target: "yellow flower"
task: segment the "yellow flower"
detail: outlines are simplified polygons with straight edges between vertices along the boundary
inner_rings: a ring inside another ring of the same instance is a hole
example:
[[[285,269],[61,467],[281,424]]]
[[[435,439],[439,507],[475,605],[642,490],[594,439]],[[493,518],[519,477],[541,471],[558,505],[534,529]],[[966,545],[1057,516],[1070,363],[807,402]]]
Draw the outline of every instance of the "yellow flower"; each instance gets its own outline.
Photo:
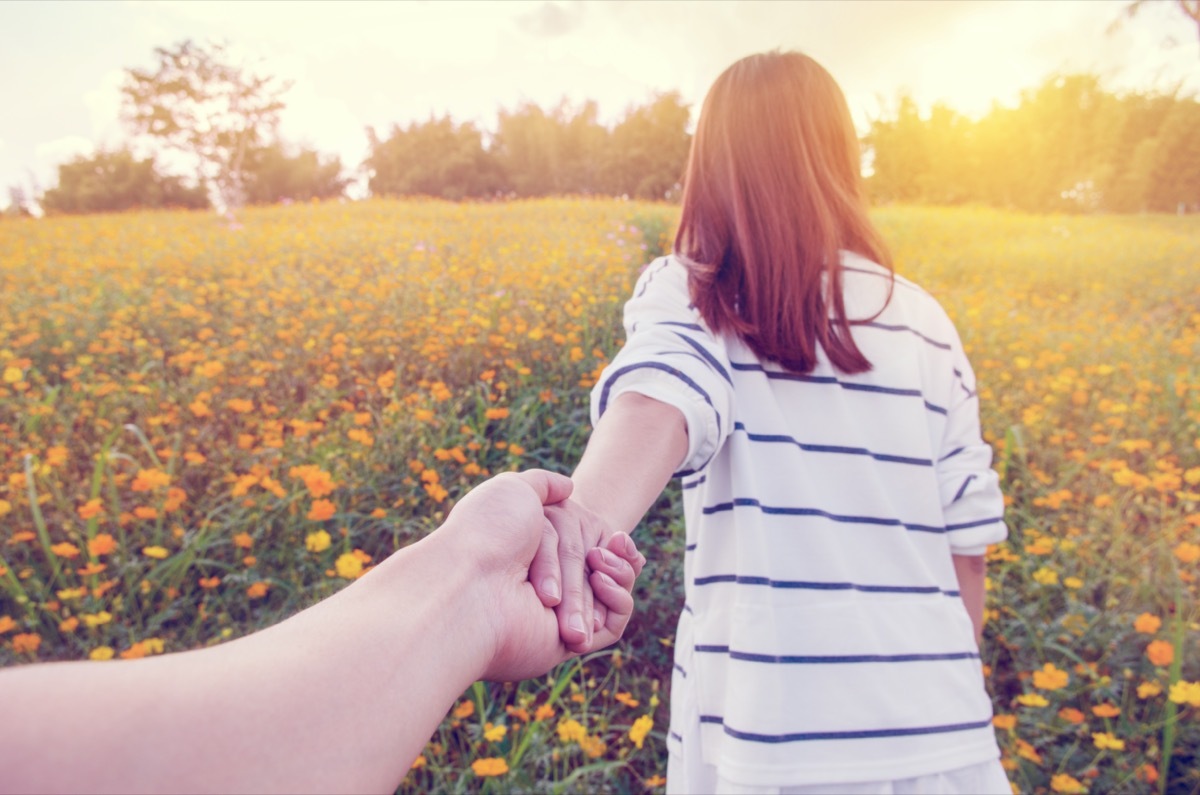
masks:
[[[1101,750],[1109,750],[1120,751],[1125,749],[1125,741],[1116,738],[1113,734],[1106,732],[1092,734],[1093,740],[1095,747]]]
[[[1069,681],[1069,675],[1065,671],[1058,669],[1052,663],[1046,662],[1041,670],[1033,672],[1033,683],[1036,688],[1047,690],[1057,690],[1066,686]]]
[[[645,738],[653,727],[653,718],[649,715],[644,715],[635,720],[629,731],[629,738],[638,749],[642,749]]]
[[[1051,780],[1051,787],[1052,791],[1066,795],[1080,795],[1086,792],[1086,787],[1078,780],[1067,774],[1063,773],[1054,775]]]
[[[1047,706],[1049,702],[1041,695],[1036,693],[1031,693],[1027,694],[1023,694],[1016,699],[1021,705],[1031,707],[1043,707]]]
[[[363,568],[363,562],[360,557],[352,553],[344,553],[338,557],[335,563],[335,568],[339,576],[346,579],[355,579],[361,575]]]
[[[586,736],[586,732],[583,726],[573,719],[567,719],[559,722],[557,728],[557,732],[561,742],[565,743],[582,741]]]
[[[1054,571],[1046,567],[1041,567],[1032,574],[1033,579],[1040,584],[1047,586],[1057,584],[1058,580],[1058,574]]]
[[[324,530],[319,530],[306,536],[305,543],[306,549],[311,552],[318,553],[322,552],[329,548],[332,540],[330,534]]]
[[[141,551],[147,557],[158,559],[165,559],[169,554],[168,550],[160,546],[144,546]]]
[[[22,370],[18,368],[9,366],[4,369],[3,376],[3,381],[8,384],[13,384],[22,380],[23,376]]]
[[[1200,682],[1189,682],[1181,680],[1172,685],[1169,694],[1169,700],[1177,704],[1187,704],[1191,706],[1200,708]]]
[[[1135,631],[1145,634],[1153,634],[1157,632],[1161,626],[1161,619],[1149,613],[1143,613],[1135,619],[1134,626]]]
[[[94,614],[82,614],[81,617],[86,626],[90,628],[94,628],[109,623],[112,618],[110,613],[106,611],[101,611]]]
[[[115,652],[113,648],[105,645],[97,647],[89,653],[89,659],[96,661],[104,661],[111,660],[114,656]]]
[[[579,741],[580,746],[589,758],[598,758],[602,756],[607,749],[606,743],[598,737],[586,736]]]
[[[6,500],[0,499],[0,518],[8,514],[12,511],[12,506],[10,502]]]
[[[485,729],[483,735],[485,740],[489,742],[498,742],[504,739],[508,728],[504,725],[494,725],[489,722],[485,724]]]
[[[505,774],[510,771],[504,758],[484,758],[475,760],[471,766],[473,773],[479,777],[487,777],[500,776]]]
[[[1162,686],[1157,682],[1147,681],[1140,684],[1137,689],[1137,694],[1140,699],[1148,699],[1156,696],[1162,693]]]

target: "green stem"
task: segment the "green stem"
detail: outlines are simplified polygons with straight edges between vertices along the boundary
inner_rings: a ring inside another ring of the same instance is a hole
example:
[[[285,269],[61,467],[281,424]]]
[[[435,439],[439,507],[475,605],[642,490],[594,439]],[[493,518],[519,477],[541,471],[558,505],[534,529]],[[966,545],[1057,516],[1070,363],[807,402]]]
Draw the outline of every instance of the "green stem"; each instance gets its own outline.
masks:
[[[1172,640],[1175,652],[1169,670],[1168,693],[1165,722],[1163,730],[1163,743],[1162,766],[1159,779],[1159,794],[1165,795],[1170,777],[1170,769],[1176,732],[1176,725],[1178,714],[1178,705],[1169,698],[1169,689],[1181,679],[1182,662],[1185,638],[1185,626],[1179,581],[1176,577],[1175,592],[1175,608]]]

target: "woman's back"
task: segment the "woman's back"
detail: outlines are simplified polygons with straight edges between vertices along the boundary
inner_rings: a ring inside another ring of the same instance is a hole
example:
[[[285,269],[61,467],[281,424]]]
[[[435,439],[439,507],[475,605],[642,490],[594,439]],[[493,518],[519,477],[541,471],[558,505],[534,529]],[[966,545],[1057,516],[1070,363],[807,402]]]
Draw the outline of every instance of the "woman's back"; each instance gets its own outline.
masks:
[[[885,310],[877,314],[889,291],[889,273],[876,264],[848,254],[843,283],[849,317],[878,317],[853,329],[855,341],[876,367],[856,376],[836,372],[822,356],[813,372],[799,375],[760,360],[737,337],[711,335],[689,301],[685,266],[669,257],[648,267],[626,309],[628,342],[595,390],[597,411],[623,391],[639,391],[678,406],[688,419],[689,453],[683,485],[687,532],[685,571],[687,599],[680,625],[672,699],[673,724],[688,724],[679,711],[696,710],[705,760],[739,782],[769,784],[858,780],[875,765],[885,779],[915,775],[994,758],[996,749],[972,625],[960,598],[951,554],[982,554],[983,546],[1004,536],[1003,507],[987,448],[978,437],[973,379],[953,326],[930,295],[900,279]]]

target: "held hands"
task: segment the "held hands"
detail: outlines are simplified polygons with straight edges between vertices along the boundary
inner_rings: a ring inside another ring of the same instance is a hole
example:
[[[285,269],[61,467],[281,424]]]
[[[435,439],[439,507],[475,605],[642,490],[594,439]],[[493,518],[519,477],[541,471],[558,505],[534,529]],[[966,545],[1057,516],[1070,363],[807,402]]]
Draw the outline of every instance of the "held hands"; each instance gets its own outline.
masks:
[[[483,639],[490,650],[482,677],[495,680],[515,680],[540,675],[577,653],[608,645],[619,639],[633,611],[630,591],[645,561],[627,535],[616,535],[601,544],[607,530],[595,516],[567,501],[573,485],[568,477],[533,469],[519,474],[504,473],[477,487],[457,503],[439,533],[446,544],[454,546],[456,557],[474,567],[476,578],[485,586],[483,602],[477,608],[486,614],[490,637]]]

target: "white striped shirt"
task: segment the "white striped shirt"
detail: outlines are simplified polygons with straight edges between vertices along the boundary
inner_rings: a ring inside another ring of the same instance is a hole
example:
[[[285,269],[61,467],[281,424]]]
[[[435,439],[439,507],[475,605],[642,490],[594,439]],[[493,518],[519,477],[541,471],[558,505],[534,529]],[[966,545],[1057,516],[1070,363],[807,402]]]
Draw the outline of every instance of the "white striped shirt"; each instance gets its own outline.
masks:
[[[685,268],[668,256],[648,265],[625,308],[626,343],[591,393],[593,423],[620,393],[634,391],[678,407],[688,422],[688,454],[681,468],[686,524],[685,587],[672,688],[672,752],[699,753],[729,781],[766,786],[912,777],[995,759],[998,753],[973,629],[958,590],[952,554],[978,554],[1007,535],[997,475],[990,469],[992,450],[981,439],[974,377],[953,324],[930,294],[897,276],[891,301],[875,320],[852,326],[855,342],[874,367],[853,376],[835,371],[823,355],[813,372],[801,376],[762,362],[737,337],[712,335],[689,300]],[[888,294],[887,270],[848,252],[843,255],[845,307],[850,320],[874,316]],[[680,747],[684,722],[699,720],[701,749]]]

